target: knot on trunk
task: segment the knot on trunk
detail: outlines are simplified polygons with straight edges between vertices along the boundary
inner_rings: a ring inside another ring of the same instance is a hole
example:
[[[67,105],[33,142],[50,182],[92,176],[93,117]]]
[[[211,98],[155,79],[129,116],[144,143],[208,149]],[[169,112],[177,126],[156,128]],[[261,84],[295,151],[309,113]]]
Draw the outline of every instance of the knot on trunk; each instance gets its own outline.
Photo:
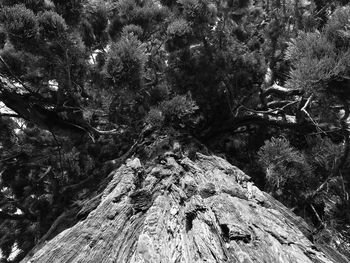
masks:
[[[153,197],[150,191],[146,189],[139,189],[141,190],[136,190],[136,191],[130,194],[130,203],[132,204],[133,208],[136,212],[141,211],[147,211],[151,206],[153,201]]]
[[[215,195],[216,191],[215,185],[212,183],[208,183],[204,185],[199,191],[199,195],[203,198],[207,198],[211,196]]]

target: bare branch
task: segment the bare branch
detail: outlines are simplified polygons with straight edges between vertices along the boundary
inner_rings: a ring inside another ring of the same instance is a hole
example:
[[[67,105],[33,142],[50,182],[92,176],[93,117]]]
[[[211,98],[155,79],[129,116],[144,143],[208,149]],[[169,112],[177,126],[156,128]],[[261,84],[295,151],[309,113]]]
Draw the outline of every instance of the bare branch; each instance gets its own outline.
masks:
[[[324,224],[320,216],[315,208],[311,203],[310,206],[316,217],[321,225],[324,226]]]
[[[263,91],[263,95],[266,97],[270,95],[273,95],[281,97],[293,96],[297,95],[301,95],[304,93],[299,89],[288,89],[284,87],[280,86],[276,84],[273,84],[272,86]]]
[[[314,95],[311,95],[307,100],[303,107],[302,107],[301,111],[307,112],[306,111],[306,110],[309,106],[311,102],[314,97]]]
[[[44,173],[40,175],[40,178],[36,181],[38,182],[42,181],[51,171],[52,170],[52,166],[49,166]]]
[[[261,111],[250,109],[242,105],[237,109],[236,116],[238,115],[240,109],[243,109],[250,112],[258,114],[262,114],[277,115],[281,115],[285,109],[286,108],[289,106],[293,105],[299,102],[297,101],[292,101],[288,103],[280,108],[277,108],[269,109],[265,111]]]
[[[305,113],[307,116],[315,126],[318,130],[325,134],[327,133],[324,131],[323,130],[320,126],[311,116],[307,110],[307,109],[310,105],[314,97],[314,95],[311,95],[307,100],[303,107],[302,107],[300,111]]]
[[[269,108],[278,108],[283,107],[288,104],[293,105],[291,104],[298,103],[298,101],[287,100],[283,100],[281,101],[273,101],[268,103],[267,106]]]
[[[96,134],[103,135],[111,135],[116,134],[118,133],[118,129],[114,129],[106,131],[102,131],[95,128],[93,128],[93,130]]]

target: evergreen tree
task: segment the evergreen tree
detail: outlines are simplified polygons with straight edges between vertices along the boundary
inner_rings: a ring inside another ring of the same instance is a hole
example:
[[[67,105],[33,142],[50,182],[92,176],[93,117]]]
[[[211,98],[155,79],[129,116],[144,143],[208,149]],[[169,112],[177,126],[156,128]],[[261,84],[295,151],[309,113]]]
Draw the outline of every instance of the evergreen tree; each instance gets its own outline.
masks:
[[[151,150],[155,136],[175,133],[204,145],[212,152],[221,154],[249,174],[258,186],[263,187],[316,226],[325,228],[335,222],[331,229],[340,233],[350,221],[348,161],[349,143],[348,119],[349,115],[350,7],[345,1],[279,1],[149,0],[74,0],[68,1],[56,0],[4,1],[0,2],[0,245],[4,261],[8,260],[14,247],[21,251],[13,261],[18,262],[34,247],[86,217],[99,200],[99,195],[110,178],[109,173],[134,155],[151,159],[167,147]],[[204,149],[196,146],[182,154],[191,158],[195,150]],[[305,206],[313,208],[305,213]]]

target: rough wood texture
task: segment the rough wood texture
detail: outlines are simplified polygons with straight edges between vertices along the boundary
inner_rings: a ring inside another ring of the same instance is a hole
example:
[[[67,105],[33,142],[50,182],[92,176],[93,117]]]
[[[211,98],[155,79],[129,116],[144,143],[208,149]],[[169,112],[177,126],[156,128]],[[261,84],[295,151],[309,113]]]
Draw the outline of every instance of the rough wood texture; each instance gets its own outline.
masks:
[[[32,263],[99,262],[133,263],[226,262],[265,262],[269,263],[298,262],[302,263],[315,262],[349,262],[333,250],[321,252],[322,248],[318,248],[306,237],[311,231],[304,222],[275,200],[255,187],[244,173],[221,158],[197,154],[193,161],[186,157],[177,158],[171,155],[143,164],[136,157],[115,171],[113,178],[104,192],[99,205],[86,219],[61,233],[23,261]]]

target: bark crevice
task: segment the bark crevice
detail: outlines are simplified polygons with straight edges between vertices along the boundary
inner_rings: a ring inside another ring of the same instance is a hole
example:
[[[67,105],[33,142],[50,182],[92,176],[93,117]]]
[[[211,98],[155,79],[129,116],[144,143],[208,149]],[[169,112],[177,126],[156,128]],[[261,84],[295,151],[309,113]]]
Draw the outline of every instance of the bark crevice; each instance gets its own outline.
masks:
[[[329,263],[334,262],[349,262],[333,250],[322,249],[321,245],[312,243],[304,233],[312,232],[305,222],[298,218],[280,203],[254,186],[243,172],[223,159],[215,156],[209,156],[198,153],[192,160],[184,155],[175,157],[165,152],[158,156],[154,155],[153,159],[144,159],[132,158],[113,173],[113,177],[102,195],[100,203],[84,220],[63,232],[29,255],[23,262],[39,263],[44,262],[56,263],[81,262],[155,263],[196,262],[298,262],[302,263],[315,262]]]

